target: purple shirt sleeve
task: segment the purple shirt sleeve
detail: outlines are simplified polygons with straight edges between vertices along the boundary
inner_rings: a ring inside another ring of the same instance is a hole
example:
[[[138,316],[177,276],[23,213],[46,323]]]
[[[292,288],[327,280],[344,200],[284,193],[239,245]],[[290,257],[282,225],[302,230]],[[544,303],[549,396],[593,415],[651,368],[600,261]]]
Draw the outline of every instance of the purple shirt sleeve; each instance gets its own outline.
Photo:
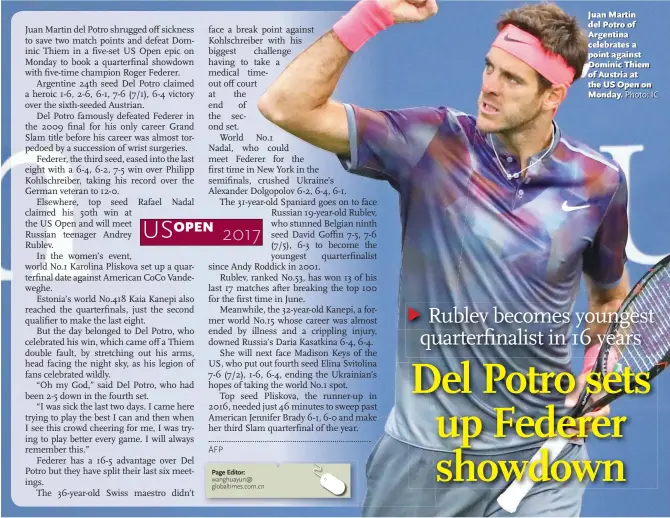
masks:
[[[584,252],[583,270],[593,281],[596,285],[602,288],[608,288],[615,287],[623,276],[626,259],[625,249],[628,236],[628,189],[625,174],[619,170],[619,180],[594,239],[590,246]]]
[[[345,103],[349,130],[350,146],[350,158],[339,157],[344,168],[351,173],[378,179],[386,180],[399,190],[407,180],[410,173],[418,168],[420,159],[425,155],[438,133],[443,137],[459,125],[455,117],[449,116],[446,108],[421,107],[396,110],[375,110],[363,108]]]

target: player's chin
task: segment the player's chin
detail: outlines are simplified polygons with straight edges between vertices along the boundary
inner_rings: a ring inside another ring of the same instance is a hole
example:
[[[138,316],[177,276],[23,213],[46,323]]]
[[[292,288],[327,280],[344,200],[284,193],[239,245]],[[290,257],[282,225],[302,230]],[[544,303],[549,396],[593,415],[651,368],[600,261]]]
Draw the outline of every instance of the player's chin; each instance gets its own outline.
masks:
[[[495,120],[489,115],[480,111],[477,118],[476,123],[477,129],[485,133],[494,133],[500,130],[501,126],[500,122]]]

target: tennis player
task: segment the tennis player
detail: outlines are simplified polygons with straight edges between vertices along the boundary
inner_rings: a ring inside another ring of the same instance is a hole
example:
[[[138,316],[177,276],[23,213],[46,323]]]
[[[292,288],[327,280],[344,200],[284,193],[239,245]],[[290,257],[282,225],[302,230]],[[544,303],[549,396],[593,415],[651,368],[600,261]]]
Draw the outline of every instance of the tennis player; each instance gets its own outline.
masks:
[[[560,373],[571,369],[571,319],[493,322],[494,311],[507,314],[572,315],[582,277],[588,285],[588,311],[595,313],[615,312],[629,290],[625,264],[627,229],[627,187],[623,171],[615,162],[562,132],[553,118],[573,83],[580,78],[588,56],[587,38],[574,19],[552,4],[531,4],[504,13],[496,25],[498,31],[485,58],[476,117],[446,106],[377,111],[330,99],[349,60],[370,38],[396,24],[426,20],[437,12],[436,0],[362,0],[313,44],[291,62],[260,99],[258,108],[267,119],[294,135],[337,156],[347,171],[388,182],[399,194],[402,225],[402,265],[399,304],[401,321],[398,332],[395,404],[367,463],[367,492],[362,513],[367,516],[505,516],[495,499],[508,483],[501,477],[492,482],[440,482],[436,465],[443,460],[453,461],[463,441],[454,425],[438,435],[437,417],[479,416],[483,431],[462,452],[466,460],[522,461],[530,458],[544,439],[523,437],[509,429],[504,437],[496,437],[496,408],[515,407],[516,414],[540,418],[553,404],[558,416],[568,413],[570,401],[557,388],[543,394],[517,393],[499,384],[494,393],[485,393],[485,365],[500,364],[509,372]],[[520,516],[579,516],[585,484],[573,477],[566,483],[551,481],[536,484],[515,513]],[[443,389],[429,390],[438,379],[426,369],[419,381],[416,364],[432,364],[440,373],[454,372],[469,376],[470,390],[448,395]],[[428,319],[429,309],[489,312],[488,320],[452,323],[456,318]],[[563,450],[562,459],[582,461],[588,458],[583,438]],[[591,343],[586,352],[585,370],[589,369],[599,349]],[[443,339],[441,346],[421,343],[426,334]],[[409,306],[423,314],[409,323],[404,317]],[[608,325],[591,325],[587,334],[593,338]],[[492,333],[506,340],[482,342]],[[467,337],[481,337],[479,345],[469,343]],[[426,393],[414,393],[418,380]],[[608,407],[593,415],[608,415]]]

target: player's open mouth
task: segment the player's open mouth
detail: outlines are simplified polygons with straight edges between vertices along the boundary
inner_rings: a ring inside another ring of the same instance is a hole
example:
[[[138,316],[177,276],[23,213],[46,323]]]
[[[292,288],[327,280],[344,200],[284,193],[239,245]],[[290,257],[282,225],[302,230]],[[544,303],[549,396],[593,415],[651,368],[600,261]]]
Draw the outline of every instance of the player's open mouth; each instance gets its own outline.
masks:
[[[497,114],[499,111],[499,109],[485,102],[482,102],[481,107],[482,111],[487,114]]]

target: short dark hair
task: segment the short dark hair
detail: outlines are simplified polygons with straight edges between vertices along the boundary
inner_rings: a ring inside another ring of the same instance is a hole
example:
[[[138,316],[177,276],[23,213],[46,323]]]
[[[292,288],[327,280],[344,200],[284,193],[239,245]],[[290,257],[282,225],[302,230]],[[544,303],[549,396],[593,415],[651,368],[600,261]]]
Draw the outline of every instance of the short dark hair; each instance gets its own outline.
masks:
[[[574,82],[580,78],[588,57],[588,39],[584,30],[580,27],[576,18],[567,14],[559,7],[552,3],[544,2],[536,4],[530,4],[504,12],[499,19],[497,25],[498,31],[502,30],[506,25],[511,24],[526,32],[538,38],[547,51],[562,56],[570,67],[575,69]],[[552,84],[545,78],[539,74],[540,86],[544,89],[549,88]]]

